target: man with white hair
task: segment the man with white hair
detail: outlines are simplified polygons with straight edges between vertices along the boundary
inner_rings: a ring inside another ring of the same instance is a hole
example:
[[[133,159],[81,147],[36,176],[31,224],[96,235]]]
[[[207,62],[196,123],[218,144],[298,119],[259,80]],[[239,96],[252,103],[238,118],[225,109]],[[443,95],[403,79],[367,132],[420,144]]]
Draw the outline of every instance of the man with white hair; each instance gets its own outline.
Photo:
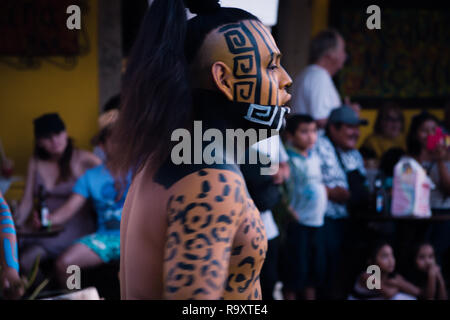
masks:
[[[347,58],[345,50],[345,42],[342,36],[335,30],[329,29],[321,32],[313,38],[310,45],[309,64],[297,78],[295,82],[295,89],[293,103],[294,110],[298,113],[311,115],[317,123],[318,127],[322,129],[326,127],[327,119],[332,110],[342,105],[340,96],[333,82],[332,78],[343,66]],[[347,96],[344,103],[350,106],[358,113],[360,108],[357,103],[351,104]]]

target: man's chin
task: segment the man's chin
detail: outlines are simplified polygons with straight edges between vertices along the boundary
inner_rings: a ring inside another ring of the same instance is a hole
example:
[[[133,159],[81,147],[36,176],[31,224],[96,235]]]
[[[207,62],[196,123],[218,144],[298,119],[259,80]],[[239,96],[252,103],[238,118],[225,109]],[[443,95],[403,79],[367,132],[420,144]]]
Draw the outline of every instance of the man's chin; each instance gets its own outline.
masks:
[[[345,144],[345,149],[348,150],[353,150],[357,148],[357,143],[350,143],[346,145]]]

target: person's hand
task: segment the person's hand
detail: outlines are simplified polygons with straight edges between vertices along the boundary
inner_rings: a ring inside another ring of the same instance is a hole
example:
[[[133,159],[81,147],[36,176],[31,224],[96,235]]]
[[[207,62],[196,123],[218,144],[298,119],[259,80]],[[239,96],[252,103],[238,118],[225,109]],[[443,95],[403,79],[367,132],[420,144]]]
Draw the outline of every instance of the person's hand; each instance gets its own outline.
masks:
[[[40,220],[39,213],[35,210],[33,210],[32,215],[32,225],[33,229],[38,230],[42,227],[41,221]]]
[[[286,162],[281,162],[283,163],[279,163],[279,168],[276,174],[273,175],[273,182],[276,184],[281,184],[286,180],[289,178],[290,172],[290,168],[288,163]]]
[[[381,284],[381,290],[384,296],[388,299],[390,299],[394,297],[400,291],[398,287],[396,286],[392,286],[385,282]]]
[[[392,278],[390,278],[386,280],[386,284],[391,287],[395,287],[398,288],[400,287],[402,283],[402,279],[397,275]]]
[[[299,222],[299,219],[297,214],[293,208],[293,207],[289,205],[288,210],[288,211],[290,215],[295,221]]]
[[[343,203],[347,202],[350,198],[351,196],[350,191],[345,188],[341,187],[337,186],[339,187],[330,188],[326,188],[329,200],[339,203]]]
[[[428,270],[428,274],[432,276],[438,276],[441,272],[440,268],[437,264],[433,264],[429,266]]]
[[[352,108],[357,114],[359,117],[361,109],[361,108],[360,104],[351,102],[349,97],[347,95],[344,100],[345,104]]]
[[[0,270],[0,284],[2,291],[3,296],[7,299],[14,300],[20,299],[24,295],[25,291],[24,284],[20,277],[18,273],[15,269],[7,267],[8,268]]]
[[[432,159],[437,162],[441,162],[447,160],[448,154],[448,150],[444,143],[442,142],[436,146],[436,148],[431,151],[430,151]]]

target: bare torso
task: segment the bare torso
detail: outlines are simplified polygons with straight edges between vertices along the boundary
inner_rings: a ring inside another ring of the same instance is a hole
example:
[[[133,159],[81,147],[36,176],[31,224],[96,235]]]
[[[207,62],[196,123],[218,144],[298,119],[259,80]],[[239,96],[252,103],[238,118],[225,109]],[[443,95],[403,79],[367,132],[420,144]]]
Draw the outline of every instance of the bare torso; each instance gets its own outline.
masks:
[[[121,235],[121,258],[120,275],[122,299],[160,299],[164,298],[187,299],[261,299],[259,275],[267,249],[267,241],[263,224],[257,210],[248,194],[242,176],[237,172],[221,168],[207,168],[181,176],[169,185],[163,185],[154,181],[154,177],[144,169],[135,178],[128,194],[122,214]]]

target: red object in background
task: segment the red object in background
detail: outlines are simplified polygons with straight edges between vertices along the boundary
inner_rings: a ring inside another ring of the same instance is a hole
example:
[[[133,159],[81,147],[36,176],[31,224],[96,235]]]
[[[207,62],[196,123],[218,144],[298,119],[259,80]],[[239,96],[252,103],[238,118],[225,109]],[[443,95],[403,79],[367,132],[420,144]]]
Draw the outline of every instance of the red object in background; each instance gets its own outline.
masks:
[[[10,168],[2,168],[2,176],[4,176],[6,178],[10,178],[12,176],[13,172],[13,168],[12,167]]]
[[[442,129],[439,126],[436,130],[435,134],[427,136],[427,149],[430,151],[434,150],[440,143],[444,142],[447,147],[448,145],[447,141],[450,136],[448,134],[444,133]]]

